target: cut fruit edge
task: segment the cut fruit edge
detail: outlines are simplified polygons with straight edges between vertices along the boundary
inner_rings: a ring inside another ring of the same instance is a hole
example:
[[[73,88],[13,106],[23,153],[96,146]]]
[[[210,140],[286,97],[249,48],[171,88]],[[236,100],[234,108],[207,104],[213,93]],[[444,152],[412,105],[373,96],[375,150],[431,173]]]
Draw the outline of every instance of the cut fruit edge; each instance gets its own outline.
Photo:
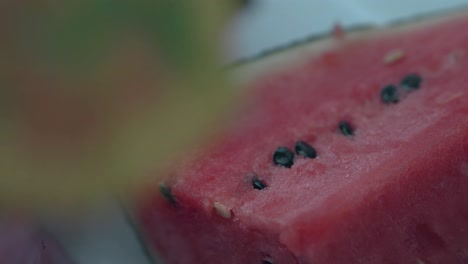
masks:
[[[324,51],[329,51],[356,41],[362,41],[368,39],[383,38],[389,36],[423,28],[459,19],[468,16],[468,6],[464,6],[460,8],[425,14],[403,20],[397,20],[384,26],[376,26],[371,24],[354,26],[344,29],[344,37],[335,38],[332,31],[317,35],[313,35],[304,39],[282,46],[275,48],[247,59],[236,62],[227,68],[232,81],[241,86],[248,84],[255,79],[267,75],[272,75],[283,70],[300,65],[310,59],[320,55]]]
[[[234,84],[238,87],[248,88],[256,79],[260,79],[277,74],[292,68],[299,67],[303,64],[319,56],[326,51],[332,51],[357,41],[364,41],[373,39],[390,37],[396,34],[403,34],[409,31],[422,29],[430,26],[442,24],[464,18],[468,17],[468,5],[461,8],[446,10],[425,14],[402,20],[397,20],[384,26],[379,26],[369,25],[346,28],[344,37],[334,37],[332,31],[317,35],[313,35],[309,37],[271,50],[260,54],[251,58],[234,63],[225,68]],[[148,244],[144,233],[139,225],[139,221],[134,213],[129,220],[134,228],[135,232],[140,234],[142,240],[142,246],[152,254],[156,259],[160,259],[159,255],[152,246]],[[382,63],[386,63],[387,58],[382,56]],[[127,209],[132,205],[126,204]]]

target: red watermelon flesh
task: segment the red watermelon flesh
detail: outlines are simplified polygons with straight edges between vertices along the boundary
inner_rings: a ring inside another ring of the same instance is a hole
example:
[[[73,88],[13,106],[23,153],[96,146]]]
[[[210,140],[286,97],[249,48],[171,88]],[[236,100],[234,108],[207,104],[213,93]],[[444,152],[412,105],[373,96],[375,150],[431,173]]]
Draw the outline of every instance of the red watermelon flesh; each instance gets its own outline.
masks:
[[[5,264],[71,264],[75,263],[56,240],[46,233],[46,232],[38,230],[35,226],[25,222],[8,219],[9,220],[3,220],[0,224],[0,263]]]
[[[138,216],[144,234],[167,263],[250,263],[254,264],[321,263],[468,263],[468,30],[468,15],[452,15],[443,19],[435,18],[379,31],[351,33],[343,38],[316,41],[240,66],[251,75],[247,93],[250,103],[221,137],[215,139],[188,162],[181,162],[161,185],[160,192],[155,188],[139,209]],[[315,159],[307,146],[300,145],[296,154],[295,147],[300,140],[317,150]],[[283,151],[274,157],[277,147],[287,147],[293,154]]]

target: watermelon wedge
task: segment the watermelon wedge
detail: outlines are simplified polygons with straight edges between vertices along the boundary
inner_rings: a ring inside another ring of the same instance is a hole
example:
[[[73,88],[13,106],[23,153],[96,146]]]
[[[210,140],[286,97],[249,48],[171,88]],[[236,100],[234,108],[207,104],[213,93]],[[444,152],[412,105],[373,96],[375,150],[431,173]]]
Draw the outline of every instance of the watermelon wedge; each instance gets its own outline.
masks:
[[[138,209],[138,220],[147,239],[168,264],[220,263],[277,264],[302,263],[414,263],[468,263],[468,30],[468,14],[458,13],[400,24],[381,30],[361,30],[304,43],[243,64],[233,71],[246,89],[246,102],[223,134],[192,154],[188,161],[180,161],[166,179],[153,188]]]

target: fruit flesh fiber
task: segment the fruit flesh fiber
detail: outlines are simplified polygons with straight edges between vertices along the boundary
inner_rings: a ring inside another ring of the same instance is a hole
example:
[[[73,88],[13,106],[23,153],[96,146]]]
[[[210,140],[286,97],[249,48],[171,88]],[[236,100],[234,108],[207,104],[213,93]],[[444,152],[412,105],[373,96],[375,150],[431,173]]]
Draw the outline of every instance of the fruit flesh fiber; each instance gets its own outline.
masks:
[[[232,129],[199,154],[195,161],[184,163],[174,171],[175,177],[167,180],[177,203],[174,207],[155,193],[141,208],[139,216],[144,232],[168,263],[261,263],[266,260],[275,263],[468,263],[468,74],[468,34],[459,30],[468,27],[468,19],[465,15],[433,25],[395,33],[350,41],[338,40],[338,47],[311,56],[307,63],[255,80],[249,93],[252,104],[247,107]],[[424,78],[420,89],[410,93],[397,104],[384,105],[379,98],[380,88],[389,83],[398,84],[403,76],[413,72],[419,73]],[[291,169],[272,165],[271,155],[278,146],[293,147],[297,140],[307,141],[317,149],[318,158],[313,160],[297,157]],[[354,136],[346,137],[337,131],[340,120],[348,120],[356,128]],[[394,63],[384,63],[384,56],[396,49],[403,50],[404,57]],[[253,172],[268,185],[264,190],[253,189],[250,182]],[[212,206],[216,202],[222,204],[231,214],[229,220],[220,216]]]

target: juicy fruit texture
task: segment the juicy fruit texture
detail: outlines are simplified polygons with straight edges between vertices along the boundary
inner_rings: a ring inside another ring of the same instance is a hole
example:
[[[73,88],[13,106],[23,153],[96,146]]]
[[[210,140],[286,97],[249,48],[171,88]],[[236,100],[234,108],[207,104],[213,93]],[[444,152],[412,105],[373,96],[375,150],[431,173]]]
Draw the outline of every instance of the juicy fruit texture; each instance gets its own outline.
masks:
[[[3,220],[0,224],[0,259],[2,264],[71,264],[75,263],[55,240],[45,233],[37,230],[32,226],[26,223],[21,223],[9,220]]]
[[[468,27],[468,16],[460,16],[404,29],[372,34],[354,39],[340,38],[335,47],[309,55],[305,63],[262,77],[257,77],[248,92],[252,103],[225,133],[196,155],[191,161],[181,162],[165,181],[165,196],[154,190],[140,208],[139,216],[145,235],[168,263],[433,263],[468,263],[468,74],[468,33],[459,30]],[[299,140],[312,146],[318,154],[313,160],[291,152]],[[390,95],[390,104],[382,101],[382,88],[390,84],[399,91],[397,103]],[[387,53],[398,50],[405,55],[389,61]]]

